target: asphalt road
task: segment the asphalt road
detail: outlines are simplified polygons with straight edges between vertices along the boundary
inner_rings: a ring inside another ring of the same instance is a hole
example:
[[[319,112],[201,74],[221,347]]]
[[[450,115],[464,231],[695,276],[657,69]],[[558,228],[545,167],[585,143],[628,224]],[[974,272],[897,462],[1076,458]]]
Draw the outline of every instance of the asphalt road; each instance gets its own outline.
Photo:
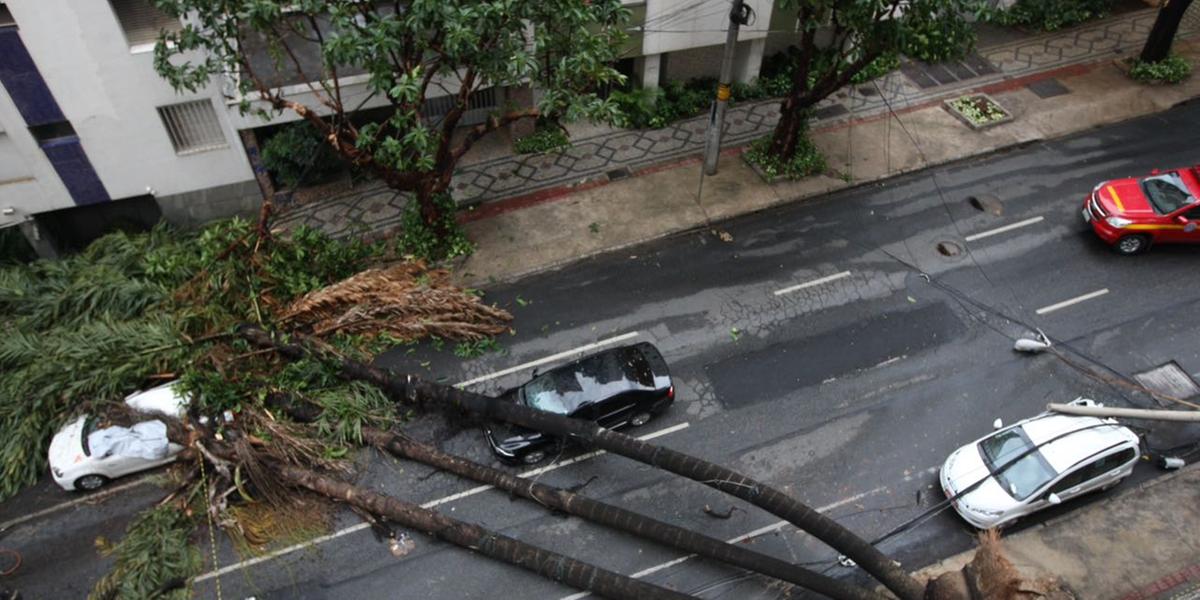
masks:
[[[1079,201],[1098,181],[1200,160],[1194,147],[1200,104],[1193,103],[1160,115],[917,174],[716,224],[734,237],[729,244],[703,232],[678,235],[489,289],[486,297],[514,313],[514,335],[501,337],[502,351],[465,361],[429,344],[394,351],[380,358],[383,365],[452,383],[484,378],[471,389],[493,393],[527,380],[535,360],[614,339],[652,341],[664,352],[677,382],[677,402],[665,415],[632,433],[731,467],[777,485],[870,540],[912,519],[942,499],[933,472],[953,449],[990,431],[993,419],[1016,420],[1039,412],[1047,402],[1088,396],[1111,405],[1156,406],[1145,396],[1113,384],[1113,373],[1131,375],[1172,361],[1200,377],[1195,276],[1200,247],[1164,246],[1136,258],[1117,257],[1084,228]],[[222,571],[197,581],[197,598],[566,598],[576,591],[414,533],[415,549],[398,558],[348,514],[338,516],[336,537],[248,565],[227,543],[217,549]],[[566,486],[587,482],[583,493],[726,539],[744,536],[757,549],[841,577],[862,578],[858,569],[838,566],[834,552],[776,518],[702,486],[614,456],[600,455],[536,475],[544,482]],[[680,553],[545,511],[492,489],[442,503],[437,510],[600,565],[707,598],[805,597],[770,581],[698,559],[674,563]],[[27,556],[19,574],[0,583],[19,588],[32,598],[80,597],[104,566],[91,549],[95,532],[124,523],[135,506],[156,491],[149,486],[9,526],[0,533],[0,546],[18,548]],[[424,466],[368,456],[360,484],[421,503],[437,500],[477,487]],[[880,545],[911,570],[970,547],[972,532],[950,511],[944,511]],[[438,440],[444,449],[490,463],[478,429],[457,428],[432,415],[409,425],[417,436]],[[1050,355],[1026,356],[1011,351],[1012,341],[1038,326],[1089,368],[1087,374]],[[0,522],[64,498],[42,489],[0,506]],[[1154,448],[1200,437],[1200,432],[1142,422]],[[967,197],[992,194],[1003,206],[1000,216],[972,208]],[[1079,505],[1070,503],[1019,526],[1029,526]],[[735,509],[728,520],[709,517],[704,508]],[[1157,474],[1147,462],[1134,475],[1140,480]]]

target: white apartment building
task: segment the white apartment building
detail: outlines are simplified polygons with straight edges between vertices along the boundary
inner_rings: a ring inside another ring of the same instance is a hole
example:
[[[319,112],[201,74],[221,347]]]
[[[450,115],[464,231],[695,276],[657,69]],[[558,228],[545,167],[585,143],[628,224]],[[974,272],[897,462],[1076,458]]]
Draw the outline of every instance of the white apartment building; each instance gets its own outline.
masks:
[[[222,217],[253,212],[272,186],[258,163],[254,130],[267,124],[255,117],[241,115],[218,81],[196,94],[178,93],[153,70],[153,44],[160,30],[180,27],[179,23],[154,9],[148,0],[0,0],[0,227],[19,225],[38,251],[49,255],[56,247],[76,245],[116,226],[145,227],[161,219],[187,226]],[[648,87],[667,80],[717,75],[731,4],[726,0],[648,0],[626,4],[634,14],[623,66]],[[795,16],[773,15],[771,0],[748,0],[754,15],[739,37],[735,74],[741,82],[754,78],[768,45],[768,31],[795,30]],[[473,112],[480,118],[502,101],[506,90],[489,90]],[[361,78],[345,77],[349,96],[361,92]],[[286,81],[300,97],[306,93],[301,81]],[[271,123],[296,119],[292,114],[284,114]],[[437,98],[428,100],[436,112]]]

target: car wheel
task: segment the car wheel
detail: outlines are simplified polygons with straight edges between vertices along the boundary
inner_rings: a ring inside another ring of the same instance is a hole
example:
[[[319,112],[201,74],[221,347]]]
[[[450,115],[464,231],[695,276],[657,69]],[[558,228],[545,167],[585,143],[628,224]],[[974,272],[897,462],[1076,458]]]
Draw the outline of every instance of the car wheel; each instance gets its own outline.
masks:
[[[542,461],[546,458],[546,452],[539,450],[535,450],[523,455],[521,459],[523,463],[531,465],[536,464]]]
[[[103,487],[108,481],[108,479],[101,475],[93,474],[80,477],[75,481],[74,486],[76,490],[92,491]]]
[[[645,424],[650,421],[652,417],[650,413],[646,412],[642,412],[636,414],[630,418],[629,424],[634,427],[639,427]]]
[[[1125,255],[1134,255],[1143,252],[1149,245],[1149,238],[1144,235],[1129,235],[1119,239],[1113,247],[1118,254]]]

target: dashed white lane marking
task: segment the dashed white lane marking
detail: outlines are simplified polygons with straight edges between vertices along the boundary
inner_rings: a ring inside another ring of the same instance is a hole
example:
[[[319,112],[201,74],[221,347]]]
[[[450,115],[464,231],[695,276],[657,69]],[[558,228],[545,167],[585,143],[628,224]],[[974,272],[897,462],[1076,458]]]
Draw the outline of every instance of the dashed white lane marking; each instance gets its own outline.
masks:
[[[975,241],[1023,227],[1031,225],[1045,220],[1043,216],[1038,216],[1014,223],[967,236],[963,239],[968,242]]]
[[[5,531],[14,526],[28,521],[84,503],[97,502],[124,490],[148,483],[151,479],[143,477],[135,480],[108,487],[98,492],[93,493],[65,502],[7,521],[0,525],[0,532]]]
[[[777,530],[789,525],[789,521],[779,521],[774,523],[726,540],[727,543],[736,544]],[[689,554],[634,573],[629,577],[636,578],[641,578],[654,573],[677,565],[696,557],[696,554]],[[888,487],[882,486],[857,494],[818,508],[817,512],[825,512],[856,501],[884,490]],[[590,596],[591,592],[581,592],[560,598],[560,600],[579,600]]]
[[[1037,315],[1043,315],[1092,299],[1105,295],[1109,293],[1109,289],[1105,288],[1066,300],[1044,307],[1040,308],[1035,311]]]
[[[537,366],[590,351],[594,349],[609,345],[639,336],[637,331],[623,334],[572,349],[485,375],[456,384],[456,387],[461,388]]]
[[[849,276],[852,273],[849,271],[844,271],[836,274],[823,277],[803,283],[777,290],[772,293],[777,296],[794,292],[803,289],[838,280]]]
[[[330,534],[280,549],[264,555],[232,564],[196,577],[193,582],[200,582],[267,561],[300,550],[313,547],[369,527],[368,523],[359,523]],[[519,477],[528,478],[599,456],[607,452],[600,450],[585,454],[520,473]],[[494,488],[490,485],[483,485],[425,503],[420,507],[428,509],[478,494]],[[690,423],[684,422],[638,437],[639,440],[646,441],[667,435],[689,427]]]

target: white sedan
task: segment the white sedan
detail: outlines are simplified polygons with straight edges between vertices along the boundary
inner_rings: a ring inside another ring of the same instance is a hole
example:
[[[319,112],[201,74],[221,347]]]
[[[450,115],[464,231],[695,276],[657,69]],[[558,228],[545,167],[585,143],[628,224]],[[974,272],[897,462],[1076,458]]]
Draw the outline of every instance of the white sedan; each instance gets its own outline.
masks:
[[[97,418],[92,415],[83,415],[58,431],[51,441],[48,457],[53,480],[65,490],[93,490],[101,487],[112,479],[172,462],[183,447],[166,439],[166,426],[161,420],[149,419],[130,428],[112,427],[97,429]],[[160,413],[177,418],[183,418],[188,400],[175,389],[175,381],[154,388],[129,395],[125,400],[127,405],[150,416]]]
[[[1004,526],[1023,516],[1092,491],[1111,488],[1131,473],[1140,453],[1138,436],[1112,419],[1066,415],[1047,412],[994,432],[953,452],[941,468],[939,476],[942,488],[955,510],[970,524],[981,529]],[[1095,405],[1092,401],[1080,399],[1075,403]]]

